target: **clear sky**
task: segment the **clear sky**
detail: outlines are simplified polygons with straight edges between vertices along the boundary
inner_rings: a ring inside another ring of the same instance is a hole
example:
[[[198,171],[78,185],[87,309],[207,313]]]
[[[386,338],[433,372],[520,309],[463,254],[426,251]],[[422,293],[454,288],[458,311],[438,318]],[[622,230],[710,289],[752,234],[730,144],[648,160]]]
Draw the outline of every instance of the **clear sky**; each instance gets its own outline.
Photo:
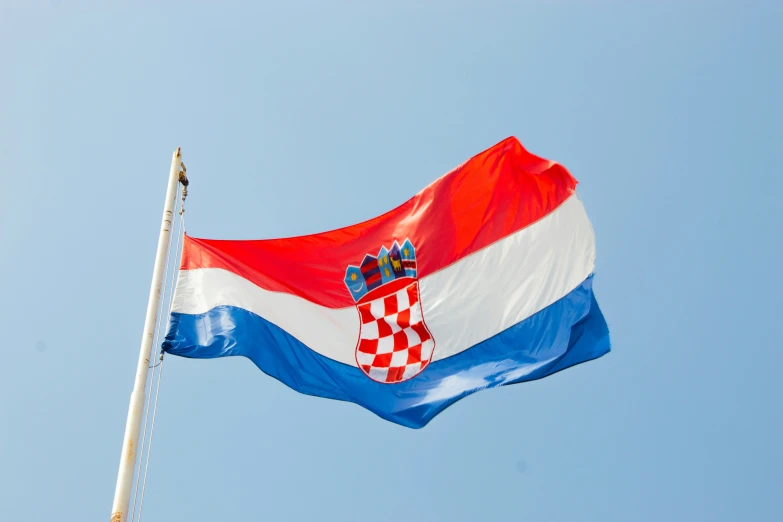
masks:
[[[783,2],[696,1],[380,2],[47,2],[0,1],[0,522],[108,520],[148,292],[171,153],[181,145],[191,181],[186,228],[194,237],[265,238],[317,232],[354,223],[387,211],[472,155],[513,134],[533,153],[562,162],[573,174],[597,234],[596,293],[611,329],[613,350],[608,356],[536,382],[481,392],[452,406],[422,430],[409,430],[381,420],[358,406],[300,395],[261,373],[245,358],[205,361],[167,358],[143,515],[149,521],[291,520],[296,521],[783,521],[783,345],[783,232],[783,101]]]

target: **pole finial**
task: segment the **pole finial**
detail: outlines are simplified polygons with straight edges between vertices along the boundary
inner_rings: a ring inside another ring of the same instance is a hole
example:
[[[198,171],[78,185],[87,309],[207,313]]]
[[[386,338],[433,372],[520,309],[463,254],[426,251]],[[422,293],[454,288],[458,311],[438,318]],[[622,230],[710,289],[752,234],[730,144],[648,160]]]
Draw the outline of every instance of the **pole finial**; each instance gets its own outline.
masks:
[[[186,174],[186,168],[185,163],[180,161],[180,165],[179,180],[182,186],[182,204],[179,213],[181,216],[185,210],[185,200],[188,194],[188,189],[189,181]]]

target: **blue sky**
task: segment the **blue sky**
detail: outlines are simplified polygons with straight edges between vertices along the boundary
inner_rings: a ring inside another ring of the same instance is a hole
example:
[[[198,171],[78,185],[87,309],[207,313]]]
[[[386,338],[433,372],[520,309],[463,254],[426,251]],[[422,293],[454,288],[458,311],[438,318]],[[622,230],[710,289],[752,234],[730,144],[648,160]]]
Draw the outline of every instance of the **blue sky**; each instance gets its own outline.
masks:
[[[389,210],[465,159],[512,134],[533,152],[561,162],[574,174],[598,238],[596,294],[610,325],[614,349],[607,357],[532,383],[481,392],[463,400],[417,432],[385,422],[357,406],[299,395],[262,374],[248,360],[167,360],[144,507],[145,520],[482,521],[486,520],[595,521],[771,521],[783,518],[781,295],[783,134],[783,4],[775,2],[666,1],[558,2],[109,2],[4,2],[0,4],[0,376],[0,520],[10,522],[108,520],[171,155],[181,145],[191,181],[186,223],[190,235],[220,238],[266,238],[310,233],[355,223]]]

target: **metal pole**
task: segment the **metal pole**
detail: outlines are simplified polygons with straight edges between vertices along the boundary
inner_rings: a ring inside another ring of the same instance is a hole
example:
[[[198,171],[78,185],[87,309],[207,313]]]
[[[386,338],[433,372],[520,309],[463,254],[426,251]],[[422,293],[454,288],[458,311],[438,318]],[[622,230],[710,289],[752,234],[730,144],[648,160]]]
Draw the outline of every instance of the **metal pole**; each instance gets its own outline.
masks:
[[[131,395],[114,498],[110,522],[126,522],[133,479],[140,431],[143,415],[147,377],[150,363],[149,358],[155,332],[168,242],[172,224],[179,173],[182,166],[180,149],[178,148],[173,155],[169,177],[159,238],[146,316],[133,389]]]

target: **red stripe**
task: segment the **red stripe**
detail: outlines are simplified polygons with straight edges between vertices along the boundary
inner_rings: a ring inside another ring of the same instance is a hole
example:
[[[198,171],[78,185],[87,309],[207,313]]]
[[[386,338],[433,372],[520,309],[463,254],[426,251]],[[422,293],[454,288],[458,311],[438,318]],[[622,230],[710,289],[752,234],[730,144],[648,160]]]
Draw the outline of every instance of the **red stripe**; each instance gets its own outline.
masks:
[[[382,279],[380,272],[376,272],[375,274],[369,276],[365,276],[365,281],[368,286]]]
[[[211,240],[185,237],[181,269],[221,268],[231,271],[268,290],[290,293],[331,308],[349,307],[355,304],[343,283],[347,265],[358,266],[366,254],[376,255],[382,246],[390,248],[395,238],[400,244],[408,237],[416,249],[418,277],[424,277],[539,220],[555,209],[573,193],[577,182],[562,165],[538,157],[527,152],[516,138],[511,137],[477,155],[427,187],[401,206],[374,219],[344,228],[314,235],[268,240]]]

